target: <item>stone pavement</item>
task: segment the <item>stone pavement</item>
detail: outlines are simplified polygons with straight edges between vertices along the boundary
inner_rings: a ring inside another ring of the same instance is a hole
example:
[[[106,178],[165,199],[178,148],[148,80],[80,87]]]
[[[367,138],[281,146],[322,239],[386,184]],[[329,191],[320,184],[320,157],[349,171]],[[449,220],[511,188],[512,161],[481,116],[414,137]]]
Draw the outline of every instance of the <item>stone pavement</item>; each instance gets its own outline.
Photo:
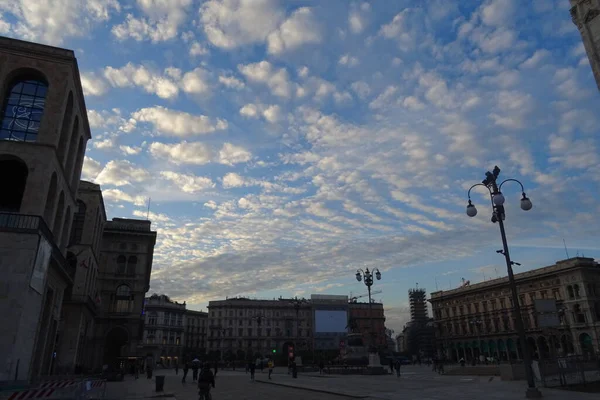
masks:
[[[286,368],[276,368],[271,381],[267,379],[267,373],[256,372],[256,382],[250,382],[249,375],[241,371],[219,371],[213,396],[213,400],[256,400],[260,399],[279,400],[337,400],[361,398],[367,400],[405,400],[409,399],[428,400],[448,400],[455,399],[474,400],[517,399],[524,398],[526,385],[524,381],[512,382],[503,382],[496,377],[441,376],[432,372],[429,367],[405,366],[402,371],[402,375],[399,379],[394,375],[374,376],[352,375],[330,375],[320,376],[316,373],[299,374],[297,380],[286,374]],[[106,399],[115,400],[149,399],[161,395],[154,392],[154,379],[150,380],[141,377],[137,381],[128,376],[124,382],[108,382]],[[158,370],[157,374],[165,374],[165,395],[169,395],[171,399],[186,400],[198,399],[196,384],[191,381],[191,373],[186,384],[181,383],[182,371],[177,377],[172,370]],[[585,400],[598,399],[598,394],[589,394],[542,388],[544,399],[557,400]]]

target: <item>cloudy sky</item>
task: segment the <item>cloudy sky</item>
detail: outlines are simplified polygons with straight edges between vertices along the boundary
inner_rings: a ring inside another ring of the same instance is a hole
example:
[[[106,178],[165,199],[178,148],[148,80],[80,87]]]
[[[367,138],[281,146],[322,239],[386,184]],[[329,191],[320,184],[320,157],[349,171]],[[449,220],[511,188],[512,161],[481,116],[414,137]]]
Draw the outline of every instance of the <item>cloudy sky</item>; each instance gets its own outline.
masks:
[[[361,295],[367,290],[353,278],[357,268],[378,267],[384,275],[375,298],[385,303],[388,326],[399,331],[406,319],[407,289],[418,285],[430,291],[458,286],[462,277],[475,282],[506,274],[502,258],[494,252],[501,247],[498,227],[489,222],[489,201],[480,190],[472,197],[480,212],[472,220],[465,215],[466,190],[496,164],[502,168],[502,176],[520,178],[535,206],[528,214],[519,209],[520,187],[506,184],[507,228],[514,259],[523,264],[519,271],[548,265],[565,258],[564,237],[570,255],[599,256],[599,95],[577,30],[570,19],[567,0],[408,1],[125,0],[0,0],[0,30],[1,34],[75,49],[79,63],[93,137],[88,146],[83,178],[102,184],[109,217],[146,217],[150,197],[150,218],[158,233],[150,291],[167,294],[200,310],[211,299],[242,295],[264,298],[321,293]]]

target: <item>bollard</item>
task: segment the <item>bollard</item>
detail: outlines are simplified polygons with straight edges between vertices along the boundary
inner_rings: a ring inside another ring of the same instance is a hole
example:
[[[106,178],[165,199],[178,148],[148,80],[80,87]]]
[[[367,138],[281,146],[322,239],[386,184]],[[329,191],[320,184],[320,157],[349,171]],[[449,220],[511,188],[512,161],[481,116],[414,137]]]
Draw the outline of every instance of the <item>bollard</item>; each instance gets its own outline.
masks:
[[[165,376],[163,375],[156,375],[156,392],[161,392],[164,390],[164,386]]]

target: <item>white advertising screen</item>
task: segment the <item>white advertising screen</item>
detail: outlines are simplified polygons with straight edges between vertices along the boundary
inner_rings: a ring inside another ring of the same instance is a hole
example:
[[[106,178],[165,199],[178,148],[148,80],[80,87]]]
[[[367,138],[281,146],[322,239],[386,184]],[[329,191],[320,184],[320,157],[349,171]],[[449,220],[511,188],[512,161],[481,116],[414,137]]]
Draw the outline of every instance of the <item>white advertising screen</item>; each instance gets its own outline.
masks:
[[[315,332],[347,332],[347,312],[338,310],[315,310]]]

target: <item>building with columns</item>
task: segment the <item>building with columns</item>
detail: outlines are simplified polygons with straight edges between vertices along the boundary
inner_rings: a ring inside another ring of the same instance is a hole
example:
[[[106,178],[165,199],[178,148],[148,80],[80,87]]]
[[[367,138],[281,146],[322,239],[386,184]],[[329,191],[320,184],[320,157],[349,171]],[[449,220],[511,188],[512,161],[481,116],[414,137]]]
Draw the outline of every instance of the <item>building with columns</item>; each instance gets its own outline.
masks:
[[[600,89],[600,0],[569,0],[571,7],[570,12],[573,22],[577,27],[580,33],[599,91]]]
[[[576,257],[558,262],[553,265],[521,273],[515,274],[528,345],[535,358],[546,358],[572,354],[591,354],[600,352],[600,265],[591,258]],[[482,355],[506,361],[521,359],[521,345],[518,341],[511,295],[507,276],[446,291],[438,291],[431,293],[430,301],[432,305],[438,354],[454,360],[478,358]],[[539,299],[554,300],[556,322],[550,325],[546,322],[553,319],[535,309]]]
[[[185,302],[181,303],[171,300],[168,296],[154,294],[145,299],[144,310],[144,319],[143,348],[142,352],[147,358],[151,355],[154,363],[159,363],[165,367],[169,367],[177,365],[181,363],[183,350],[185,343],[185,320],[186,306]]]

